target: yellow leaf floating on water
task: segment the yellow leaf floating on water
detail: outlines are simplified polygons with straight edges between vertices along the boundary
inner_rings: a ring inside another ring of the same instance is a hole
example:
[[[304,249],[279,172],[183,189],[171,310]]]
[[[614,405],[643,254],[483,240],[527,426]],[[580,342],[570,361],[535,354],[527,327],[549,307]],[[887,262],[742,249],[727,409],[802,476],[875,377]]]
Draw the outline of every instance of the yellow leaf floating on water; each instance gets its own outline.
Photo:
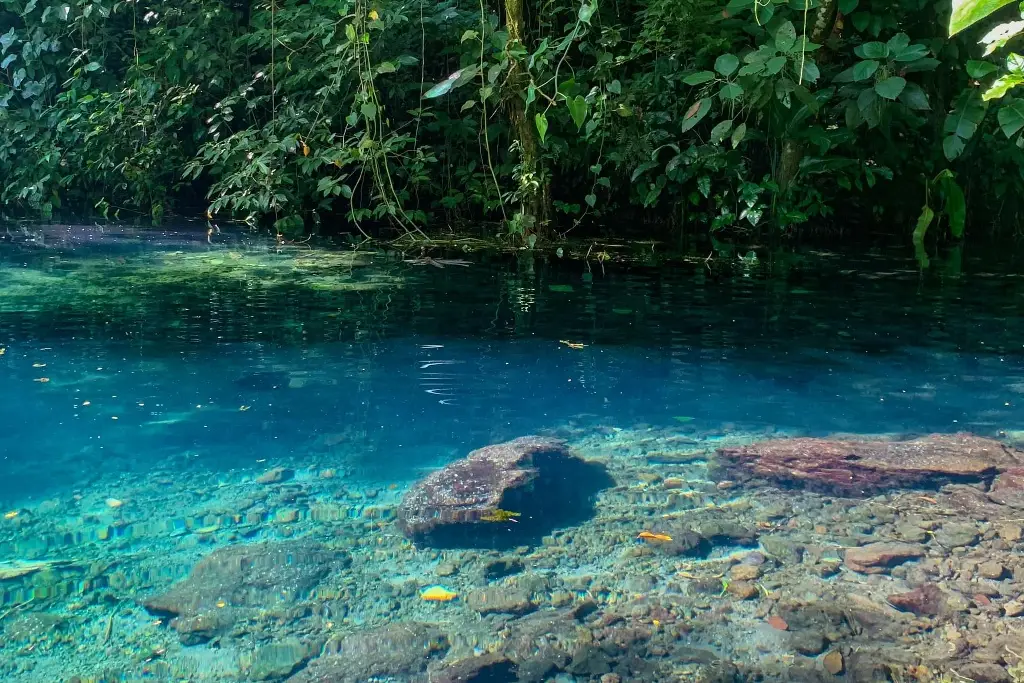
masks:
[[[222,608],[226,607],[227,603],[226,602],[222,600],[218,600],[215,604],[217,608]]]
[[[566,346],[571,349],[575,349],[577,350],[585,348],[586,345],[582,343],[573,342],[566,340],[560,340],[560,343]]]
[[[2,517],[6,520],[10,520],[15,518],[19,515],[19,511],[16,510],[5,513]]]
[[[50,379],[46,377],[41,377],[43,378],[37,378],[33,381],[40,383],[47,383],[51,380]]]
[[[46,367],[46,364],[44,363],[35,363],[31,366],[34,368],[41,368]]]
[[[486,513],[479,518],[481,521],[496,522],[504,522],[509,521],[514,522],[518,521],[514,518],[521,516],[522,513],[499,509],[492,510],[494,511]]]
[[[6,352],[6,348],[0,348],[0,356],[4,355]]]
[[[454,600],[458,594],[447,589],[442,586],[433,586],[423,591],[420,595],[422,599],[427,601],[446,602]]]

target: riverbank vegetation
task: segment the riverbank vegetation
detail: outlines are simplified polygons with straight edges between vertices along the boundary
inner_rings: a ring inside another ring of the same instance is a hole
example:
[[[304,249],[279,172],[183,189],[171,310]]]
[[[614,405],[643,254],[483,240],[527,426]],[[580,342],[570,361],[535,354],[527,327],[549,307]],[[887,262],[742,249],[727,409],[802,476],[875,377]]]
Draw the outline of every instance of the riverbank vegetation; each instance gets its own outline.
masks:
[[[579,234],[612,221],[649,236],[696,232],[790,235],[805,230],[878,226],[916,239],[957,239],[965,232],[1017,232],[1024,185],[1024,100],[1014,88],[1024,82],[1024,58],[1012,50],[1024,23],[1016,3],[913,0],[573,0],[444,0],[184,0],[170,4],[143,0],[0,0],[0,203],[9,217],[75,212],[159,221],[171,214],[200,213],[272,226],[287,239],[314,232],[375,231],[421,237],[452,226],[487,224],[513,243],[528,245],[555,234]]]

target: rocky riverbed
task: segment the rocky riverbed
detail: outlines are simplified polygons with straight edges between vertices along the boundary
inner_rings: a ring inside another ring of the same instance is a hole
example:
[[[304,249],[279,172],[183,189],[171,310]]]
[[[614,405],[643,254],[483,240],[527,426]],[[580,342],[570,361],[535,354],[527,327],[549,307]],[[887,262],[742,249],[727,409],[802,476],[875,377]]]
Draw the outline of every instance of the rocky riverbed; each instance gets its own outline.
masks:
[[[419,481],[365,481],[347,467],[342,452],[267,464],[265,470],[216,475],[173,462],[145,477],[123,475],[46,501],[11,501],[0,520],[0,679],[14,683],[42,681],[410,681],[436,682],[889,681],[1024,682],[1024,456],[1012,438],[948,435],[903,439],[841,435],[825,440],[679,429],[566,427],[553,434],[476,451]],[[440,543],[421,532],[447,519],[487,531]],[[562,465],[592,476],[582,485],[531,498],[539,483],[554,487]]]

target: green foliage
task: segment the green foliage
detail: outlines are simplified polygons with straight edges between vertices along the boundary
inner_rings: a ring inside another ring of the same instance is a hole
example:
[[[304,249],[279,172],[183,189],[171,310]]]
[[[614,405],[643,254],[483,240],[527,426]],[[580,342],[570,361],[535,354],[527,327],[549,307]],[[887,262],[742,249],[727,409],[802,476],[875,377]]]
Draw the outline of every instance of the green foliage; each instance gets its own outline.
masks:
[[[272,226],[286,239],[322,229],[352,231],[371,226],[416,234],[423,227],[495,221],[503,233],[527,246],[549,222],[558,230],[646,211],[665,228],[790,233],[807,223],[883,221],[906,226],[922,172],[944,208],[938,211],[958,236],[974,212],[1000,207],[1014,216],[1024,182],[1024,106],[1012,90],[1024,81],[1024,60],[1010,45],[1024,27],[1001,2],[953,2],[950,25],[922,0],[817,0],[811,3],[745,0],[634,0],[624,3],[572,2],[468,3],[395,0],[367,5],[360,0],[264,0],[238,5],[206,0],[159,3],[149,0],[0,0],[0,203],[11,213],[50,215],[65,208],[114,217],[132,212],[157,222],[169,213],[195,211]],[[519,36],[508,11],[518,7],[526,35]],[[947,166],[964,183],[939,179]],[[548,205],[539,211],[526,208],[531,196]]]

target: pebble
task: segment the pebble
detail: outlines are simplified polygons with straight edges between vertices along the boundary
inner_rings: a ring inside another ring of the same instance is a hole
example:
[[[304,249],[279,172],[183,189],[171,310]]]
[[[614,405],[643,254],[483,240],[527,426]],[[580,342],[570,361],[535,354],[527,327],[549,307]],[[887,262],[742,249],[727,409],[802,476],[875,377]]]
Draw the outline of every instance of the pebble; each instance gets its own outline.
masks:
[[[834,650],[826,654],[822,659],[822,663],[825,670],[832,675],[838,675],[842,673],[844,669],[844,661],[841,652]]]
[[[996,530],[1000,538],[1008,542],[1017,542],[1024,538],[1024,528],[1019,524],[1008,523],[997,526]]]
[[[730,578],[734,581],[749,581],[756,580],[760,574],[760,569],[758,566],[749,564],[739,564],[733,566],[729,572]]]
[[[1012,600],[1006,603],[1003,607],[1005,616],[1012,617],[1021,616],[1024,612],[1024,601],[1019,599]]]
[[[284,509],[278,510],[275,516],[275,521],[282,524],[293,523],[297,521],[299,517],[299,511],[293,508],[291,509]]]
[[[787,622],[781,617],[777,615],[772,615],[765,621],[768,625],[777,630],[784,631],[788,630],[789,627]]]
[[[754,598],[758,595],[758,590],[755,585],[747,581],[733,581],[728,584],[727,591],[735,597],[742,600]]]
[[[978,567],[978,573],[983,577],[988,579],[997,580],[1003,578],[1006,571],[1005,567],[997,561],[990,561],[982,564]]]
[[[978,531],[974,525],[957,523],[943,524],[939,531],[935,532],[934,538],[936,543],[946,548],[959,548],[973,545],[978,542],[979,536]]]
[[[266,484],[277,483],[289,480],[294,477],[294,470],[283,467],[276,467],[268,471],[257,477],[256,482],[262,484]]]

